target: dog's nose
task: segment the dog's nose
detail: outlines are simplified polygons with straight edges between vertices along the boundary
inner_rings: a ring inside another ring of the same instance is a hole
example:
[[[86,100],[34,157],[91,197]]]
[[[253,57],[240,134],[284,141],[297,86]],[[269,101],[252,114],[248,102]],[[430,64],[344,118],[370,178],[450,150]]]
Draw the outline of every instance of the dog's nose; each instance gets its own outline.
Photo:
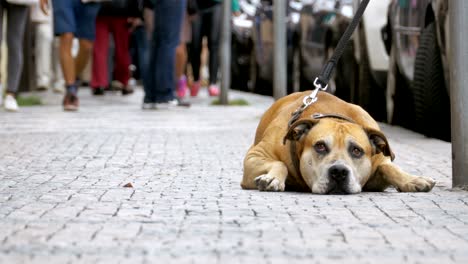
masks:
[[[345,181],[349,174],[349,172],[348,168],[342,165],[332,165],[334,166],[330,167],[328,173],[330,178],[334,180],[338,183],[343,183],[341,182]]]

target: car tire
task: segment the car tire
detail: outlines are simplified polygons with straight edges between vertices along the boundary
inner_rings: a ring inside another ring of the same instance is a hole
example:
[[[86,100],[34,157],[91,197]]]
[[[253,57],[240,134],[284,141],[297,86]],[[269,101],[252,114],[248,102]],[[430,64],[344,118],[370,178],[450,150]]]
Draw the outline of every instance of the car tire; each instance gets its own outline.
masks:
[[[390,59],[389,69],[387,77],[386,102],[387,114],[387,120],[389,124],[396,125],[408,128],[413,130],[414,124],[414,101],[408,82],[401,72],[398,66],[397,60],[396,47],[393,43],[390,52]]]
[[[249,90],[253,92],[254,93],[264,95],[269,95],[271,96],[273,92],[270,85],[270,87],[269,87],[266,81],[262,79],[259,75],[259,66],[257,62],[255,53],[255,49],[252,49],[252,53],[250,57],[251,61],[250,63],[249,76],[249,81],[248,86]]]
[[[415,130],[428,136],[450,141],[450,102],[446,87],[444,76],[440,50],[437,44],[436,30],[435,23],[433,22],[424,28],[421,34],[419,46],[416,55],[414,69],[414,80],[411,88],[414,98],[415,124]]]
[[[366,42],[364,34],[362,28],[358,33],[359,39],[360,58],[358,76],[358,81],[353,90],[355,96],[355,102],[365,109],[375,120],[380,121],[386,121],[386,117],[385,96],[384,88],[379,86],[377,82],[374,79],[370,65]]]
[[[292,83],[291,87],[288,87],[288,94],[301,91],[301,89],[304,89],[302,79],[301,81],[302,76],[302,72],[301,71],[302,67],[300,49],[296,48],[293,53],[293,58],[292,65],[293,69],[292,70],[292,74],[291,79],[292,77]]]
[[[338,97],[347,102],[351,102],[352,92],[352,88],[353,84],[357,81],[356,72],[356,62],[354,58],[353,45],[350,41],[346,46],[345,50],[342,55],[336,66],[336,70],[332,78],[335,84],[335,90],[334,94]],[[331,57],[333,53],[330,53],[327,59]]]

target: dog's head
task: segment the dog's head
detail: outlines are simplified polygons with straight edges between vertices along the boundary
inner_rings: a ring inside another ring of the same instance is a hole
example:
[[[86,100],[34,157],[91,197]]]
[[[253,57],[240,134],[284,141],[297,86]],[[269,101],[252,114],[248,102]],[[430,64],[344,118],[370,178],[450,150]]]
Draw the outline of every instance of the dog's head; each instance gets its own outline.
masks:
[[[357,124],[333,118],[317,119],[309,118],[305,118],[297,121],[292,124],[287,133],[285,139],[297,142],[300,165],[300,172],[304,180],[313,192],[318,194],[339,193],[351,194],[361,192],[362,188],[370,178],[372,170],[372,156],[380,153],[393,159],[394,157],[386,138],[381,132],[373,129],[365,128]]]

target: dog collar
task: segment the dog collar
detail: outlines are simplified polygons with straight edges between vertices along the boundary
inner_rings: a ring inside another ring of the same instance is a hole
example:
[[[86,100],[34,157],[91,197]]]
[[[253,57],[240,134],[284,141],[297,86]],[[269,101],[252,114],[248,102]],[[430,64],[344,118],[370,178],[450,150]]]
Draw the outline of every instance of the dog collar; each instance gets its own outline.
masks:
[[[330,114],[314,113],[312,116],[312,118],[317,119],[329,118],[333,118],[342,120],[347,121],[351,123],[357,123],[354,120],[345,116],[340,115],[336,114]]]

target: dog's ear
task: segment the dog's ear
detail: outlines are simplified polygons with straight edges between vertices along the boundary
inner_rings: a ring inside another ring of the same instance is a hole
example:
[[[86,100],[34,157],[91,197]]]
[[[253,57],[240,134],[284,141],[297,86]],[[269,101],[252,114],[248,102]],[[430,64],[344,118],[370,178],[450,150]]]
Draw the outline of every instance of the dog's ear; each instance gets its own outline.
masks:
[[[320,121],[318,120],[306,119],[302,119],[293,123],[288,130],[288,131],[283,140],[283,144],[285,144],[287,140],[296,141],[300,140],[300,139],[303,135],[307,134],[312,127]]]
[[[382,153],[383,153],[383,155],[391,157],[392,162],[395,158],[395,156],[390,147],[387,139],[383,133],[377,130],[369,128],[366,128],[365,130],[368,136],[372,146],[375,154]]]

